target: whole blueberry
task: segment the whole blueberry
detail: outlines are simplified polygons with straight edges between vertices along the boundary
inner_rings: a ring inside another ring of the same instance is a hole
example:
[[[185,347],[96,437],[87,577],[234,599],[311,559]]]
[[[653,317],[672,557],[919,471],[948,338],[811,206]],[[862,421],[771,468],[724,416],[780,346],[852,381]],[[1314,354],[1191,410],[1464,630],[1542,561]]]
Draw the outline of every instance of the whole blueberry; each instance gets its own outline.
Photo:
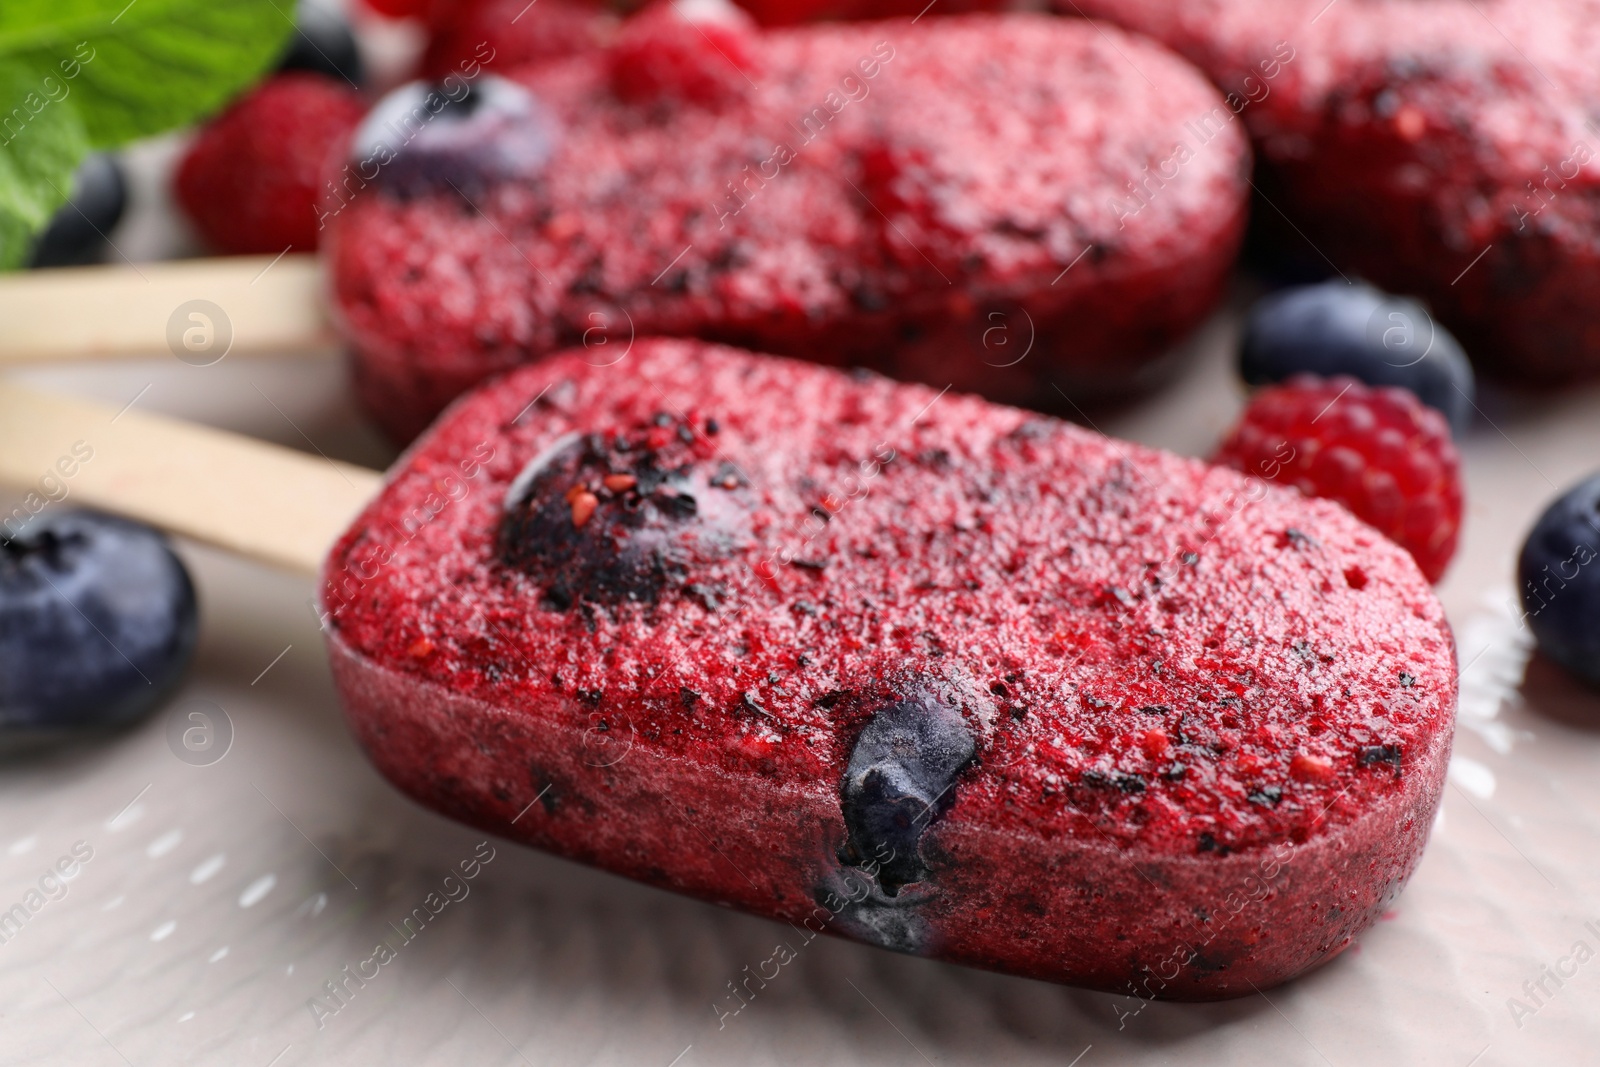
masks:
[[[879,884],[888,895],[895,896],[902,885],[922,880],[928,874],[917,844],[923,833],[953,802],[952,788],[958,775],[975,757],[975,742],[961,713],[927,694],[917,693],[902,701],[878,709],[859,734],[851,752],[841,789],[842,810],[848,835],[846,855],[856,866],[871,861],[878,869]]]
[[[0,535],[0,728],[44,731],[114,725],[131,721],[151,709],[176,685],[193,655],[197,634],[197,604],[189,574],[159,533],[141,524],[89,511],[44,512],[18,535]]]
[[[1580,483],[1549,506],[1529,534],[1519,557],[1520,594],[1526,621],[1545,654],[1575,674],[1600,686],[1600,473]]]
[[[1274,383],[1304,372],[1323,377],[1349,375],[1367,384],[1397,386],[1411,390],[1422,402],[1442,412],[1458,437],[1468,428],[1474,411],[1475,380],[1471,368],[1458,342],[1415,301],[1390,295],[1370,286],[1338,280],[1280,290],[1258,301],[1249,314],[1240,349],[1240,374],[1250,384]]]
[[[362,181],[375,181],[390,194],[403,198],[452,191],[472,198],[494,183],[532,178],[541,173],[554,151],[559,133],[555,118],[533,93],[516,83],[493,75],[482,75],[471,82],[453,74],[437,84],[414,82],[401,86],[380,100],[358,129],[352,142],[350,168]]]
[[[340,79],[357,88],[363,83],[364,69],[357,43],[348,23],[334,10],[321,3],[300,3],[296,19],[296,29],[278,65],[279,71],[300,70],[316,72]]]
[[[71,266],[97,262],[105,249],[109,234],[123,215],[127,202],[127,184],[121,168],[113,156],[99,153],[87,156],[75,173],[69,202],[60,208],[35,243],[30,262],[33,267]]]

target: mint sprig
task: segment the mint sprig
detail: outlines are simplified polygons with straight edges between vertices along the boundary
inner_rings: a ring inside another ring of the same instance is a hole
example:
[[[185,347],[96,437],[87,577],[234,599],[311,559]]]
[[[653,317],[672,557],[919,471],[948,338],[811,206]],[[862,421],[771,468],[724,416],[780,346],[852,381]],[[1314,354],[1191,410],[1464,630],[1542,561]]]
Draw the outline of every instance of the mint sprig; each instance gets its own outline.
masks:
[[[23,0],[0,1],[0,269],[14,267],[26,258],[32,239],[69,195],[73,171],[88,149],[110,147],[179,126],[211,113],[260,77],[282,53],[292,27],[293,0]]]
[[[35,115],[29,109],[29,94],[34,83],[26,74],[0,66],[0,102],[15,100],[23,109],[24,122],[10,108],[0,113],[0,163],[0,269],[13,267],[27,255],[34,235],[42,229],[70,193],[72,174],[88,147],[88,139],[76,109],[46,105]]]

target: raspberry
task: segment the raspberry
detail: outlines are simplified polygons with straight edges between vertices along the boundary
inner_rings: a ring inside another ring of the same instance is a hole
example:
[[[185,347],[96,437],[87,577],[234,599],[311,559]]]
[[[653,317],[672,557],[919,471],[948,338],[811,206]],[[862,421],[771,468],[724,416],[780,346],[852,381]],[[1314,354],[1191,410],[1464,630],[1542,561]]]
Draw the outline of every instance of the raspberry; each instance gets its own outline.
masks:
[[[233,253],[278,253],[288,245],[303,251],[317,248],[319,232],[317,205],[323,182],[365,112],[360,96],[343,84],[320,74],[296,71],[276,75],[240,99],[201,130],[182,161],[176,175],[176,198],[206,239],[222,251]]]
[[[381,16],[390,19],[413,19],[436,31],[450,26],[455,23],[472,17],[478,7],[482,7],[487,0],[361,0],[362,6]],[[522,4],[508,15],[509,19],[525,8],[532,7],[528,0],[522,0]]]
[[[373,11],[381,15],[391,18],[415,17],[422,15],[429,5],[425,0],[363,0],[364,4]]]
[[[614,27],[614,18],[596,7],[571,0],[542,0],[530,6],[527,0],[482,0],[437,27],[419,67],[422,78],[440,79],[453,72],[468,71],[476,64],[501,71],[572,55],[599,47]]]
[[[739,0],[740,5],[749,11],[764,26],[779,26],[829,20],[856,19],[880,19],[915,16],[929,6],[926,0]],[[934,12],[945,14],[997,10],[1005,6],[1004,0],[941,0]]]
[[[1396,387],[1369,387],[1347,376],[1324,379],[1303,375],[1256,393],[1241,419],[1218,450],[1213,461],[1335,501],[1409,551],[1428,580],[1437,582],[1456,549],[1463,499],[1459,458],[1444,418],[1407,391]]]
[[[722,0],[659,0],[624,23],[610,56],[612,89],[623,99],[635,103],[676,100],[710,107],[741,95],[751,86],[750,75],[756,68],[753,21],[745,13]]]

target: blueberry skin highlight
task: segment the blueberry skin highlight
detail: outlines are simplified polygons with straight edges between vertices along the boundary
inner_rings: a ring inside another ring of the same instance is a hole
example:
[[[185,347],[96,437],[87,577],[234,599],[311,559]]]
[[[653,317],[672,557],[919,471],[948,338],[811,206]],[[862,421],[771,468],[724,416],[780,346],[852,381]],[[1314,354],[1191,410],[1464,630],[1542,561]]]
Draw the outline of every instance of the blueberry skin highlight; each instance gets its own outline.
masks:
[[[402,199],[441,193],[475,197],[497,182],[533,179],[542,173],[556,147],[560,133],[557,120],[534,94],[515,82],[486,73],[469,82],[453,74],[437,84],[413,82],[398,87],[378,102],[355,132],[350,151],[350,169],[365,181],[374,181],[389,194]]]
[[[1443,413],[1458,439],[1472,423],[1476,380],[1460,344],[1415,301],[1390,295],[1363,283],[1350,284],[1338,278],[1323,283],[1280,290],[1259,300],[1249,312],[1239,354],[1240,375],[1251,385],[1273,384],[1304,372],[1322,377],[1349,375],[1371,386],[1399,386],[1414,392],[1423,403]]]
[[[107,236],[120,220],[126,208],[128,197],[126,179],[116,159],[108,154],[98,153],[87,156],[75,173],[69,202],[58,210],[48,226],[37,238],[29,262],[31,267],[50,267],[84,265],[98,262],[106,246]]]
[[[1571,672],[1594,685],[1600,686],[1600,473],[1581,482],[1549,506],[1532,529],[1520,553],[1518,569],[1520,594],[1526,620],[1542,652]]]
[[[197,601],[189,574],[159,533],[140,524],[90,511],[46,512],[19,536],[0,539],[0,729],[53,731],[112,726],[132,722],[158,704],[178,684],[194,653],[198,628]]]
[[[355,38],[347,22],[336,12],[318,3],[300,3],[296,17],[296,30],[276,68],[280,71],[301,70],[324,74],[341,80],[357,88],[363,86],[364,68]]]

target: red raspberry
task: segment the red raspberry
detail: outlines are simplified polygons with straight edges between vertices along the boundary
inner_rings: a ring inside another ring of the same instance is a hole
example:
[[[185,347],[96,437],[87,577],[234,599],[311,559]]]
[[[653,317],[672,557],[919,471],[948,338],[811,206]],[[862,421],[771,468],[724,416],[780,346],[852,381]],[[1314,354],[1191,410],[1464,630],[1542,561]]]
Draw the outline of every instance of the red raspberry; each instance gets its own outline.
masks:
[[[427,0],[363,0],[364,4],[376,13],[391,18],[400,18],[421,16],[428,6]]]
[[[322,184],[366,111],[359,95],[343,84],[322,74],[294,71],[276,75],[238,100],[200,131],[179,166],[176,177],[176,198],[204,236],[220,250],[232,253],[278,253],[288,245],[300,250],[316,249],[319,233],[317,206]]]
[[[826,20],[853,19],[879,19],[915,16],[922,12],[945,14],[995,10],[1006,6],[1005,0],[941,0],[936,7],[929,8],[928,0],[737,0],[763,26],[791,25]]]
[[[525,0],[480,0],[436,28],[420,65],[422,77],[437,78],[470,70],[475,64],[498,72],[598,48],[613,30],[615,18],[593,5],[572,0],[543,0],[531,5]]]
[[[363,6],[380,15],[390,19],[416,19],[435,31],[447,27],[459,20],[470,18],[477,8],[482,7],[486,0],[361,0]],[[523,9],[531,6],[528,0],[524,0],[512,14],[513,16]]]
[[[659,0],[625,22],[610,55],[612,87],[619,97],[638,104],[671,99],[709,106],[740,96],[751,87],[751,73],[756,70],[754,23],[747,14],[723,0]]]
[[[1371,388],[1349,377],[1322,379],[1303,375],[1257,393],[1213,460],[1277,483],[1294,485],[1306,494],[1338,501],[1355,515],[1408,550],[1428,580],[1438,581],[1456,549],[1463,503],[1459,456],[1444,418],[1407,391],[1392,387]]]

